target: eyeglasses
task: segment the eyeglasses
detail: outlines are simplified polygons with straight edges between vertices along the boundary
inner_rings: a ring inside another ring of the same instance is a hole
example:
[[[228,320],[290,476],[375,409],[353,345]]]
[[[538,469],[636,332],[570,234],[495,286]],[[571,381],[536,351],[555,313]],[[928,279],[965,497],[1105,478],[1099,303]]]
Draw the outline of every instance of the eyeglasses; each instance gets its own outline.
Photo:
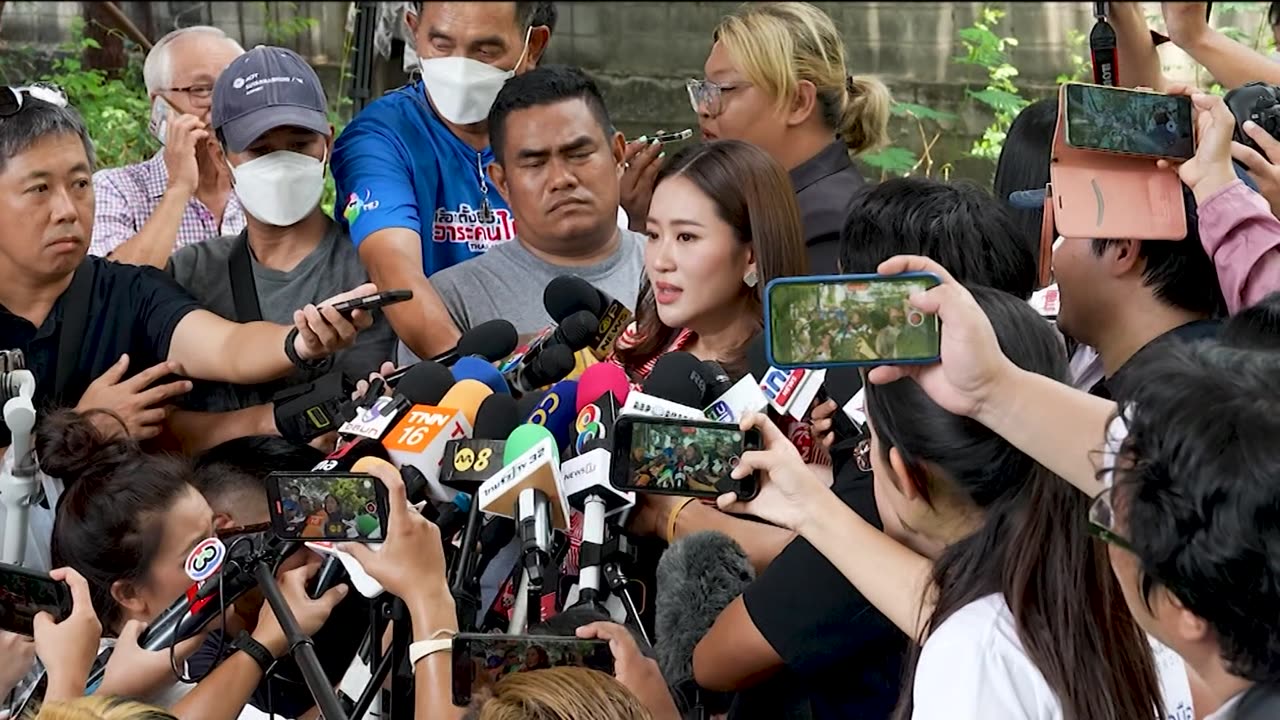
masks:
[[[195,99],[208,100],[212,95],[215,88],[211,85],[196,85],[182,88],[167,88],[168,92],[184,93]]]
[[[871,443],[870,438],[863,438],[854,446],[853,455],[857,468],[863,472],[872,472],[871,453]]]
[[[1088,526],[1089,532],[1105,542],[1114,545],[1130,552],[1135,552],[1131,543],[1116,531],[1116,515],[1112,502],[1113,485],[1102,491],[1092,502],[1088,511]]]
[[[47,83],[35,83],[25,86],[0,86],[0,118],[8,118],[16,115],[22,110],[26,96],[60,107],[66,107],[68,103],[65,93],[55,85]]]
[[[707,80],[689,79],[686,84],[692,109],[696,113],[704,112],[711,117],[715,117],[723,112],[723,93],[737,89],[751,86],[749,82],[739,82],[722,84]]]

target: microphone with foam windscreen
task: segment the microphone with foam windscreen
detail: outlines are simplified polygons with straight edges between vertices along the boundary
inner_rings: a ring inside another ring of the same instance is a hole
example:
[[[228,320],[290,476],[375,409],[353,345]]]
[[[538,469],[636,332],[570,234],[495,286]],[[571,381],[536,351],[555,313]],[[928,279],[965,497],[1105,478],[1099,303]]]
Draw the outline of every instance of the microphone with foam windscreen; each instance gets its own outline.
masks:
[[[578,433],[572,447],[572,456],[561,464],[562,488],[570,506],[583,512],[579,584],[581,600],[586,603],[596,602],[601,595],[600,552],[605,542],[606,518],[623,513],[635,504],[635,493],[617,490],[610,482],[612,432],[619,410],[619,399],[625,400],[630,395],[630,386],[625,373],[620,367],[609,363],[599,363],[588,368],[580,378],[578,388],[578,411],[573,430]]]
[[[578,381],[570,380],[561,380],[551,387],[528,415],[524,422],[545,427],[555,440],[557,452],[570,445],[576,437],[574,433],[574,426],[577,413]]]
[[[569,507],[561,492],[561,481],[557,441],[549,430],[541,425],[526,423],[516,428],[508,438],[504,450],[504,470],[480,486],[478,493],[480,509],[487,513],[516,519],[530,601],[528,610],[530,622],[539,622],[543,614],[543,588],[547,574],[555,571],[551,566],[551,534],[553,530],[569,531]],[[513,613],[513,625],[524,626],[523,618],[517,619]]]
[[[495,319],[474,326],[461,335],[456,347],[431,359],[443,365],[450,366],[465,357],[476,356],[489,362],[497,362],[508,356],[515,350],[519,343],[517,330],[509,321],[502,319]]]
[[[493,393],[510,394],[510,389],[503,375],[490,363],[481,358],[471,356],[460,358],[451,368],[453,377],[456,381],[473,380],[480,382],[489,387]]]
[[[556,326],[548,329],[528,344],[526,348],[504,361],[500,370],[515,393],[525,393],[561,380],[571,373],[576,365],[573,354],[586,347],[597,324],[596,317],[587,311],[579,311],[566,318]]]
[[[701,409],[706,386],[701,374],[701,361],[688,352],[678,351],[665,354],[657,360],[643,386],[643,391],[631,391],[620,414],[699,420],[706,418]]]
[[[577,312],[588,311],[598,320],[589,344],[592,354],[602,361],[612,353],[616,339],[632,320],[632,312],[624,305],[578,276],[566,275],[554,278],[544,289],[544,307],[553,320],[560,322]]]
[[[359,436],[379,440],[385,438],[395,422],[403,416],[412,405],[435,405],[456,382],[449,369],[433,361],[423,361],[410,367],[404,376],[397,382],[391,395],[366,399],[355,417],[340,428],[339,433],[346,436]]]
[[[769,403],[760,388],[759,382],[752,373],[748,373],[734,383],[719,364],[711,361],[703,362],[704,376],[707,382],[709,403],[704,410],[706,417],[716,422],[736,423],[748,414],[755,412],[763,412],[768,409]]]
[[[755,579],[754,571],[743,549],[727,535],[714,531],[704,531],[683,537],[670,545],[659,560],[656,579],[655,652],[658,664],[673,693],[685,700],[683,707],[702,707],[711,715],[727,712],[733,695],[729,693],[715,693],[701,689],[694,680],[693,663],[694,649],[710,629],[719,615]]]
[[[787,371],[771,367],[768,362],[764,336],[760,334],[747,346],[746,353],[748,365],[755,377],[761,378],[760,389],[773,408],[780,414],[788,414],[799,420],[804,418],[815,401],[824,402],[831,398],[824,385],[827,381],[827,370],[810,370],[798,369]],[[850,417],[846,408],[839,408],[833,416],[833,430],[839,438],[858,437],[862,430]]]
[[[613,427],[631,392],[631,388],[625,371],[620,367],[611,363],[598,363],[586,369],[578,380],[577,413],[572,432],[577,434],[565,451],[566,456],[571,458],[599,449],[610,450],[612,443]]]

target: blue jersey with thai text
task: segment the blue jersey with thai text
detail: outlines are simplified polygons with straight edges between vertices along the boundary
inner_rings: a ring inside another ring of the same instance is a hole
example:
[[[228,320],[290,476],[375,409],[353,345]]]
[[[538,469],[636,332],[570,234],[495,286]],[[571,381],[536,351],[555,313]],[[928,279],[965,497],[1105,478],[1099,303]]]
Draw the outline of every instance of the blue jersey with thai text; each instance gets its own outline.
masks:
[[[490,147],[478,152],[450,131],[428,102],[421,80],[385,95],[361,111],[338,137],[333,151],[332,168],[336,186],[335,219],[347,225],[356,247],[376,231],[393,226],[417,231],[422,239],[423,272],[427,276],[487,251],[490,247],[512,240],[516,232],[513,214],[483,172],[494,158]],[[487,197],[489,214],[482,212]]]

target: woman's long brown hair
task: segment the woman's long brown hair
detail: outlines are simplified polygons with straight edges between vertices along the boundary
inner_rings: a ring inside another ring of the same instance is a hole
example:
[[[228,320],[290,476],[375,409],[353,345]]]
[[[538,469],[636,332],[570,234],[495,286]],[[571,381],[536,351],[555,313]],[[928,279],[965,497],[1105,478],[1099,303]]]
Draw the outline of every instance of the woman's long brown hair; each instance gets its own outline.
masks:
[[[755,253],[758,281],[754,288],[742,287],[748,299],[748,310],[759,325],[763,326],[763,289],[774,278],[807,275],[807,260],[803,229],[793,187],[786,171],[767,153],[751,144],[735,140],[718,140],[687,147],[675,154],[659,172],[654,187],[671,178],[683,176],[693,182],[715,205],[719,218],[732,227],[738,240],[751,246]],[[642,282],[636,310],[636,326],[639,339],[634,346],[617,349],[617,357],[635,381],[637,369],[666,350],[680,329],[664,326],[659,317],[651,284],[646,276]],[[729,358],[721,358],[721,363],[735,379],[745,373],[745,343]]]

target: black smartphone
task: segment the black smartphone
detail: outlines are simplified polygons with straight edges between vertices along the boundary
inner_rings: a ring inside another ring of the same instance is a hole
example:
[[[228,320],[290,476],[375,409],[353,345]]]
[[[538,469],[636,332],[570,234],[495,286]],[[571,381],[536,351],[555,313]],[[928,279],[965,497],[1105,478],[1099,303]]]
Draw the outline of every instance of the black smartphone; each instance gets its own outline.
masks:
[[[526,636],[473,633],[460,633],[453,638],[452,700],[456,706],[465,706],[471,703],[473,697],[480,695],[500,681],[505,675],[562,666],[585,667],[612,675],[614,671],[614,660],[607,641],[579,639],[575,637]]]
[[[744,432],[735,424],[679,419],[657,418],[625,415],[617,419],[614,431],[614,460],[611,464],[610,481],[615,488],[632,491],[707,498],[714,498],[726,492],[736,492],[740,500],[753,499],[759,490],[755,474],[739,480],[732,479],[731,473],[738,463],[743,452],[762,448],[760,433],[755,430]]]
[[[0,629],[29,637],[33,636],[33,624],[35,616],[41,612],[48,612],[57,623],[65,620],[72,612],[72,598],[69,588],[65,583],[52,579],[49,575],[17,566],[0,563]]]
[[[845,275],[778,278],[765,288],[765,338],[770,366],[782,369],[899,364],[921,364],[935,362],[940,354],[940,324],[936,316],[923,313],[910,304],[909,297],[940,284],[940,278],[932,273],[914,272],[895,275]]]
[[[377,543],[385,540],[388,514],[388,501],[385,486],[373,475],[345,472],[273,472],[267,478],[267,489],[273,534],[283,540],[360,542]]]
[[[1190,97],[1071,82],[1065,89],[1066,143],[1075,148],[1139,156],[1185,160],[1194,156],[1195,148],[1193,109]]]
[[[333,305],[334,309],[348,317],[357,309],[368,311],[412,299],[414,293],[410,290],[389,290],[358,298],[342,301]]]

